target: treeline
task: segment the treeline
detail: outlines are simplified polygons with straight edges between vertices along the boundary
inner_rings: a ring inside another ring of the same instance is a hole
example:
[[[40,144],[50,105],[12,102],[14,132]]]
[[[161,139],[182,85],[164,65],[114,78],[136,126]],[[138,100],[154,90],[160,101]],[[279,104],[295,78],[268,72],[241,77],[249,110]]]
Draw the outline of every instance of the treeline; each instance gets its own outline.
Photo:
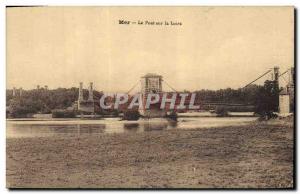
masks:
[[[10,114],[10,116],[15,117],[22,117],[28,114],[42,113],[44,114],[51,113],[52,110],[57,109],[65,109],[72,106],[78,98],[78,88],[73,87],[71,88],[60,88],[52,90],[47,90],[43,88],[39,89],[27,90],[23,90],[21,96],[19,90],[16,91],[15,97],[13,97],[13,90],[6,90],[6,98],[7,110]],[[84,99],[88,98],[88,90],[83,90]],[[101,96],[103,92],[94,91],[94,96]]]
[[[13,117],[22,117],[28,114],[43,113],[51,113],[52,110],[57,109],[65,109],[72,106],[78,98],[78,88],[73,87],[71,88],[60,88],[52,90],[43,89],[23,90],[21,97],[18,90],[14,98],[13,95],[13,91],[8,89],[6,92],[7,112]],[[264,85],[265,86],[251,85],[246,88],[234,89],[229,88],[217,90],[202,90],[196,91],[196,103],[206,102],[251,105],[255,105],[255,111],[260,114],[269,114],[269,112],[276,111],[278,110],[278,101],[279,89],[277,84],[271,81],[266,81]],[[94,99],[97,103],[104,92],[94,91]],[[84,98],[88,99],[88,91],[83,89]]]
[[[197,91],[197,102],[210,102],[225,103],[234,104],[253,105],[253,110],[257,114],[264,117],[269,118],[276,116],[273,112],[278,112],[279,100],[279,92],[284,88],[279,88],[278,82],[274,81],[266,80],[263,86],[251,85],[245,88],[233,89],[230,88],[213,91],[209,90],[203,90]],[[232,111],[232,107],[228,106],[217,106],[215,111],[220,113],[220,115],[226,115],[228,111]],[[244,106],[239,108],[241,108],[245,110],[249,109],[249,106]]]
[[[238,104],[253,105],[257,102],[257,97],[263,86],[253,85],[251,85],[245,88],[234,89],[230,88],[217,90],[202,90],[196,91],[197,95],[196,96],[196,101],[200,103],[203,102],[225,103]]]

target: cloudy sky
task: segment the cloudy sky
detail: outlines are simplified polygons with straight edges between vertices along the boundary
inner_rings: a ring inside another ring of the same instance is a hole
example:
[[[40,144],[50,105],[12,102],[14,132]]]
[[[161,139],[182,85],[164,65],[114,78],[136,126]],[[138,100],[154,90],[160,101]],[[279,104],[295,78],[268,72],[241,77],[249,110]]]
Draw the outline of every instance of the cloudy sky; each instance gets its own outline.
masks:
[[[34,8],[7,8],[7,88],[22,87],[26,89],[34,88],[38,85],[47,85],[51,88],[64,87],[78,87],[78,83],[82,81],[86,88],[91,80],[97,89],[109,92],[127,91],[140,80],[141,76],[147,73],[160,73],[168,83],[178,90],[217,89],[230,87],[235,88],[241,87],[277,64],[282,72],[293,66],[294,36],[294,13],[293,7],[146,7],[36,7]],[[141,21],[181,22],[182,26],[148,25],[120,25],[118,20]],[[165,91],[170,89],[164,84]]]

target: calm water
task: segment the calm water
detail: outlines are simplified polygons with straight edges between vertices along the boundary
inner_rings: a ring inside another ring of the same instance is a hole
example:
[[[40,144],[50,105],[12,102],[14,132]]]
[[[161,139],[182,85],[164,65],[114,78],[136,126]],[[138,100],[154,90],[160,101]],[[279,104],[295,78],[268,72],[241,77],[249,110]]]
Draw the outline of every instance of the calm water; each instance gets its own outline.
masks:
[[[98,133],[135,133],[139,132],[159,130],[186,129],[214,127],[225,126],[231,126],[244,125],[257,119],[254,117],[231,117],[227,118],[209,117],[187,117],[183,118],[178,118],[178,122],[172,122],[165,119],[141,119],[137,121],[122,121],[118,118],[107,118],[99,120],[61,119],[63,120],[7,120],[6,125],[6,130],[7,138],[38,137],[46,136],[65,135],[72,134],[77,135],[88,134],[92,135]]]

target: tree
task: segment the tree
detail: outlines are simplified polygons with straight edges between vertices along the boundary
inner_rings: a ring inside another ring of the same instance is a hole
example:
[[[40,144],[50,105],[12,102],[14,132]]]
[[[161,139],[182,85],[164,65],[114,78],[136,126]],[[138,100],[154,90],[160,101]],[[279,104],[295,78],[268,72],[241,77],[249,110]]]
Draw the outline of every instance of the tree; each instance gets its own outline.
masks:
[[[264,87],[260,88],[258,93],[256,97],[255,106],[255,112],[260,115],[267,118],[268,119],[275,116],[274,115],[273,112],[277,112],[278,111],[279,99],[279,91],[278,82],[266,80],[264,84]]]

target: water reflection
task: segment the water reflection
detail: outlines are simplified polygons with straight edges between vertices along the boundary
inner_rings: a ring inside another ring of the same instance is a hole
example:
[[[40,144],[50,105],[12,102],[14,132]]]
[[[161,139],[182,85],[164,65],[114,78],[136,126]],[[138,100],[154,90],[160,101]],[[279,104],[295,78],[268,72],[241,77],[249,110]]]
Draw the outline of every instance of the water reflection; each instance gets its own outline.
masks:
[[[144,131],[153,131],[167,129],[168,125],[168,123],[163,123],[155,122],[151,123],[153,122],[145,122],[144,124],[143,122],[143,127]]]
[[[124,123],[123,127],[125,128],[123,129],[129,132],[136,132],[140,130],[140,125],[137,123]]]
[[[242,117],[234,118],[227,118],[205,117],[191,117],[187,118],[179,118],[178,122],[164,119],[141,119],[137,121],[121,121],[117,118],[113,118],[98,120],[58,120],[36,121],[24,121],[8,120],[6,123],[7,138],[16,137],[37,137],[72,134],[81,135],[85,134],[90,135],[104,133],[121,133],[126,132],[133,133],[147,131],[157,131],[175,129],[198,129],[212,127],[243,125],[256,120],[256,118],[240,118]]]
[[[78,124],[77,127],[77,131],[78,129],[79,134],[83,134],[88,133],[88,134],[103,133],[105,132],[106,125],[105,124],[89,125],[82,125]]]
[[[168,122],[171,127],[176,128],[178,123],[178,121],[170,120]]]
[[[7,123],[7,136],[10,137],[33,137],[38,136],[36,137],[51,136],[57,134],[61,135],[66,134],[90,134],[105,133],[106,124],[95,124],[91,125],[87,124],[71,124],[51,125],[47,124],[43,125],[39,124],[36,125],[32,124],[13,124]]]
[[[69,125],[43,125],[45,126],[37,125],[38,126],[33,125],[29,125],[31,133],[32,132],[37,132],[33,130],[45,131],[43,132],[54,133],[77,133],[82,134],[87,133],[91,134],[92,133],[104,133],[105,131],[106,125],[104,124],[100,124],[94,125],[96,124],[91,125],[87,124],[73,124]],[[18,130],[24,130],[23,126],[22,128],[14,126]]]
[[[151,131],[156,131],[168,129],[172,128],[176,128],[177,124],[177,122],[176,121],[162,120],[158,122],[153,122],[150,120],[144,120],[143,122],[139,123],[124,123],[123,126],[124,130],[128,132],[132,132]]]

